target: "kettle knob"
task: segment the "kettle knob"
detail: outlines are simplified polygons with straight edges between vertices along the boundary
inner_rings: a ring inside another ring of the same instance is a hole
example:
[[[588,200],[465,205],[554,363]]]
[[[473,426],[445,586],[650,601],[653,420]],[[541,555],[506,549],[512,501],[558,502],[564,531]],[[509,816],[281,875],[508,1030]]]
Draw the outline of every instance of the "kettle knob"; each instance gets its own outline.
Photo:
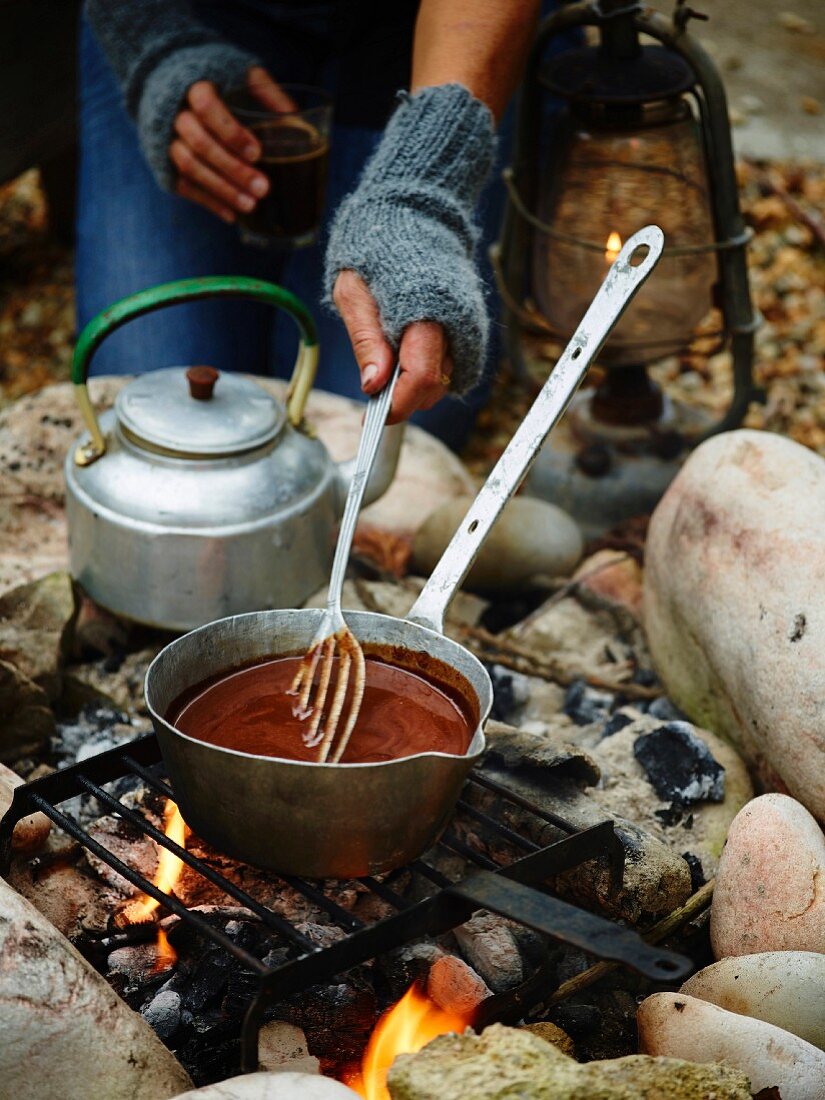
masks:
[[[219,377],[219,371],[213,367],[205,366],[192,366],[186,372],[186,376],[189,386],[190,396],[196,400],[204,401],[212,399],[214,387]]]

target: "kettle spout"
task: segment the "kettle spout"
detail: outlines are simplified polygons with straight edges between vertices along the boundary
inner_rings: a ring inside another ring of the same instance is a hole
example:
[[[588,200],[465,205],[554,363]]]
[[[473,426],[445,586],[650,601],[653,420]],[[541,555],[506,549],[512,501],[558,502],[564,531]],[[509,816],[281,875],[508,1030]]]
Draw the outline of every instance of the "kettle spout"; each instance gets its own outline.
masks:
[[[384,430],[373,470],[366,486],[363,505],[365,507],[382,497],[393,481],[397,468],[405,431],[406,423],[389,426]],[[356,461],[354,457],[338,464],[338,512],[342,513]]]

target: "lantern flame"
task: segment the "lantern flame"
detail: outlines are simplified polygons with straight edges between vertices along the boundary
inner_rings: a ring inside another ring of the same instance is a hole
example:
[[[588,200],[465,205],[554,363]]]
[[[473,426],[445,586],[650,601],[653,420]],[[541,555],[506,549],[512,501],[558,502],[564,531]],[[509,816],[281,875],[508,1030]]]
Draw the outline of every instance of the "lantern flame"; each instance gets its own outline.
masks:
[[[398,1054],[415,1053],[437,1036],[448,1033],[461,1033],[471,1022],[471,1017],[442,1009],[414,984],[394,1007],[383,1015],[375,1027],[363,1056],[361,1073],[345,1082],[365,1100],[391,1100],[386,1082],[389,1069]]]
[[[160,890],[169,894],[182,872],[183,864],[179,857],[162,846],[159,851],[158,863],[153,883]],[[145,896],[124,908],[119,915],[118,922],[122,927],[150,920],[160,903],[150,896]],[[184,848],[186,826],[176,804],[168,799],[164,811],[164,831],[166,836],[180,846]]]
[[[619,234],[615,231],[610,233],[606,243],[606,249],[604,255],[606,262],[612,264],[616,259],[622,247],[622,240]]]

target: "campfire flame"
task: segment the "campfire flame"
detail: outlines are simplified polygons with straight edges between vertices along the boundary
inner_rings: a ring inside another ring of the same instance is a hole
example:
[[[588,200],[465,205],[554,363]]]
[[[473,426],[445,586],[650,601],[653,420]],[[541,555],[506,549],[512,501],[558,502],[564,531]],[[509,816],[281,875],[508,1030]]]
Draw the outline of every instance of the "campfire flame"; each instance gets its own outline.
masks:
[[[169,941],[166,931],[162,927],[158,927],[157,940],[155,947],[155,958],[154,973],[159,974],[166,971],[174,965],[178,957],[178,953]]]
[[[604,255],[606,262],[613,263],[616,259],[622,247],[622,240],[620,236],[616,231],[610,233],[606,243],[606,249]]]
[[[183,862],[168,849],[160,847],[158,863],[153,883],[159,890],[169,893],[177,881],[183,868]],[[150,920],[160,903],[147,895],[124,908],[119,915],[118,923],[125,926]],[[185,824],[176,804],[172,800],[168,800],[164,810],[164,831],[166,836],[181,847],[185,847]],[[159,949],[164,946],[159,940]]]
[[[408,991],[378,1022],[371,1036],[363,1057],[361,1074],[345,1082],[365,1100],[391,1100],[386,1084],[388,1072],[397,1054],[415,1053],[437,1036],[447,1033],[461,1033],[471,1022],[471,1017],[443,1010],[431,1000],[414,984]]]

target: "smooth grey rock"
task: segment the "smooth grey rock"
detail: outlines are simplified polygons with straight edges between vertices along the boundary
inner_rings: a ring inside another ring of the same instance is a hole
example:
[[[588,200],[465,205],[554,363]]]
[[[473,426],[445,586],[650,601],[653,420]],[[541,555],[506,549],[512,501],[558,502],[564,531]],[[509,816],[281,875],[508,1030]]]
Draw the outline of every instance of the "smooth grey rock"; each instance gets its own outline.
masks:
[[[729,737],[770,788],[788,791],[820,819],[825,819],[825,613],[825,459],[784,437],[766,432],[741,430],[711,437],[692,454],[653,514],[647,537],[644,585],[644,621],[655,665],[670,698],[697,724]]]
[[[638,1055],[617,1059],[580,1064],[528,1030],[492,1025],[478,1037],[469,1031],[462,1035],[448,1035],[437,1038],[416,1054],[399,1055],[393,1064],[388,1079],[391,1100],[535,1100],[638,1100],[642,1097],[673,1100],[751,1100],[747,1079],[740,1071],[724,1066],[702,1066],[668,1058],[651,1058]]]
[[[27,677],[45,690],[50,700],[55,701],[60,693],[60,672],[66,647],[65,636],[76,614],[76,604],[71,579],[67,573],[57,572],[7,592],[0,596],[0,658],[13,664]]]
[[[640,1006],[637,1015],[640,1049],[646,1053],[704,1063],[725,1063],[747,1075],[754,1093],[777,1086],[783,1100],[825,1100],[825,1053],[797,1036],[766,1022],[731,1012],[683,993],[659,993],[646,998]]]
[[[55,730],[55,721],[46,692],[10,662],[0,659],[0,760],[11,763],[28,754],[41,750]]]
[[[108,1100],[165,1100],[190,1084],[188,1075],[139,1014],[131,1010],[55,928],[33,906],[0,879],[0,1020],[2,1024],[0,1067],[3,1094],[18,1100],[44,1100],[45,1096],[71,1100],[104,1097]]]
[[[506,505],[480,552],[464,583],[466,587],[488,591],[507,591],[519,588],[536,576],[568,576],[581,558],[583,549],[582,536],[576,524],[565,512],[551,504],[529,497],[517,497]],[[416,533],[413,543],[413,560],[416,571],[428,576],[466,515],[472,501],[472,497],[460,496],[446,501],[428,516]]]
[[[680,992],[717,1005],[727,1010],[759,1019],[793,1033],[821,1049],[825,1049],[825,953],[798,951],[776,951],[726,958],[704,968],[682,985]]]
[[[747,804],[734,819],[720,860],[711,911],[710,931],[712,947],[716,958],[772,951],[825,951],[825,836],[813,817],[801,804],[788,796],[774,793],[760,796]]]
[[[492,913],[484,912],[477,914],[453,931],[463,953],[473,967],[492,990],[498,994],[519,984],[523,979],[523,966],[520,952],[512,931],[504,919]]]

